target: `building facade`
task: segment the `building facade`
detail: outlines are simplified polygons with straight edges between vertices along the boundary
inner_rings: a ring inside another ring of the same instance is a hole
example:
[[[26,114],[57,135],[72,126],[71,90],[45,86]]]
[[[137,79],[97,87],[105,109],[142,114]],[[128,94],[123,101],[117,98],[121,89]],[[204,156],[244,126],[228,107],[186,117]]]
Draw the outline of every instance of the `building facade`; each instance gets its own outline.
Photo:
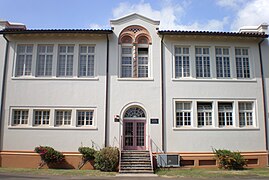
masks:
[[[241,151],[249,161],[250,166],[266,166],[268,159],[267,134],[268,98],[268,40],[265,31],[267,27],[251,32],[244,30],[238,33],[220,32],[181,31],[159,30],[159,21],[155,21],[137,14],[133,14],[116,20],[111,20],[111,30],[27,30],[24,26],[12,27],[5,25],[5,29],[1,31],[1,77],[2,82],[1,167],[35,167],[39,157],[33,152],[34,146],[47,145],[65,153],[72,168],[79,161],[78,146],[91,146],[97,149],[107,146],[115,146],[125,150],[140,150],[151,149],[153,153],[180,154],[183,166],[215,166],[217,162],[213,159],[212,148]]]

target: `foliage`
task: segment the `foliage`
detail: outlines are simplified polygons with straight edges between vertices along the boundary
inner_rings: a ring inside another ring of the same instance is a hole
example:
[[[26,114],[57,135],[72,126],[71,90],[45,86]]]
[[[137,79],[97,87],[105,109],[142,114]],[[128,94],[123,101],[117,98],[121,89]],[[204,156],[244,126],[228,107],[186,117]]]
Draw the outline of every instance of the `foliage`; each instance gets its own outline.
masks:
[[[81,169],[86,163],[87,162],[91,160],[94,160],[96,152],[97,151],[92,148],[88,147],[79,147],[78,151],[82,154],[82,161],[79,165],[78,168]]]
[[[218,149],[220,150],[214,149],[213,148],[214,155],[215,153],[215,158],[218,160],[219,164],[219,168],[231,170],[241,170],[247,165],[247,161],[244,158],[240,153],[241,152],[233,152],[229,150],[223,149],[224,150]]]
[[[96,169],[98,169],[102,171],[116,171],[117,165],[118,167],[119,159],[119,152],[118,148],[114,147],[106,147],[100,150],[100,151],[96,153],[95,158],[95,165],[94,165]]]
[[[47,146],[40,146],[35,148],[35,152],[39,154],[41,157],[41,161],[42,161],[39,166],[38,168],[40,168],[44,165],[47,164],[58,163],[63,161],[64,159],[64,155],[62,153],[55,150],[51,147]]]

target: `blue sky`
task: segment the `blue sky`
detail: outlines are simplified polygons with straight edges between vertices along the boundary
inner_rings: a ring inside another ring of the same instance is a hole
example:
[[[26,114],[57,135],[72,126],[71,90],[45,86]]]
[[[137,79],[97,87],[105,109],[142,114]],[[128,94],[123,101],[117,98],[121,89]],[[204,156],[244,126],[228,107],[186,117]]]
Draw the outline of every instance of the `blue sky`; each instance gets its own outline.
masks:
[[[236,31],[242,26],[257,26],[264,22],[269,23],[269,0],[130,0],[126,1],[122,0],[38,0],[0,0],[1,7],[0,15],[0,19],[15,22],[24,23],[27,27],[32,29],[49,28],[51,29],[56,28],[109,28],[109,20],[118,18],[131,13],[135,12],[153,19],[161,21],[160,28],[165,29],[192,30],[230,31]]]

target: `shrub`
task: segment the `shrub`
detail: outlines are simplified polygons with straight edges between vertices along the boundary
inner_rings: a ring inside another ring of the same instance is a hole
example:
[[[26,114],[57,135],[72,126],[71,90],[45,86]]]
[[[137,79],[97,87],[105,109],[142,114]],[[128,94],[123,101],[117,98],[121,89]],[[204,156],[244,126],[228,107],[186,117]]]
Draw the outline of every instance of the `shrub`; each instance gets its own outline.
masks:
[[[229,150],[224,150],[226,149],[221,150],[213,149],[214,155],[215,153],[215,158],[218,160],[219,164],[219,168],[221,168],[231,170],[241,170],[247,165],[247,161],[244,158],[240,153],[241,152],[233,152]]]
[[[86,163],[87,162],[91,160],[94,160],[96,152],[97,151],[92,148],[88,147],[79,147],[78,151],[82,154],[82,161],[79,165],[78,168],[81,169]]]
[[[64,155],[61,153],[55,150],[51,147],[47,146],[40,146],[35,148],[35,152],[39,154],[41,157],[41,163],[40,163],[38,168],[40,168],[46,164],[49,165],[49,164],[53,164],[61,162],[64,160]]]
[[[119,152],[118,148],[114,147],[106,147],[100,150],[100,151],[96,153],[95,160],[95,165],[94,165],[96,169],[103,171],[116,171],[117,166],[119,162]]]

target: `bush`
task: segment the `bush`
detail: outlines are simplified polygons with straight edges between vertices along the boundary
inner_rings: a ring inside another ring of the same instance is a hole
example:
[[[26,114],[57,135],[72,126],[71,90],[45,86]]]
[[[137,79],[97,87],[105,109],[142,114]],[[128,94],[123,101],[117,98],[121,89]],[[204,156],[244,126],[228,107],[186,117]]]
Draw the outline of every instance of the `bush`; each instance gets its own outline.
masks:
[[[103,171],[116,171],[117,165],[118,167],[119,159],[119,152],[118,148],[114,147],[106,147],[100,150],[100,151],[96,153],[95,160],[95,165],[94,165],[96,169]]]
[[[64,160],[64,155],[61,153],[55,150],[51,147],[47,146],[40,146],[35,148],[35,152],[39,154],[41,157],[41,162],[38,168],[40,168],[46,164],[49,165],[49,164],[53,164],[61,162]]]
[[[241,152],[233,152],[229,150],[220,150],[214,149],[213,151],[215,155],[215,158],[218,160],[219,164],[219,168],[221,168],[231,170],[241,170],[247,165],[247,161],[244,158],[240,153]]]
[[[88,147],[79,147],[78,151],[82,154],[82,161],[79,165],[78,168],[81,169],[86,163],[87,162],[91,160],[94,160],[96,152],[97,151],[92,148]]]

